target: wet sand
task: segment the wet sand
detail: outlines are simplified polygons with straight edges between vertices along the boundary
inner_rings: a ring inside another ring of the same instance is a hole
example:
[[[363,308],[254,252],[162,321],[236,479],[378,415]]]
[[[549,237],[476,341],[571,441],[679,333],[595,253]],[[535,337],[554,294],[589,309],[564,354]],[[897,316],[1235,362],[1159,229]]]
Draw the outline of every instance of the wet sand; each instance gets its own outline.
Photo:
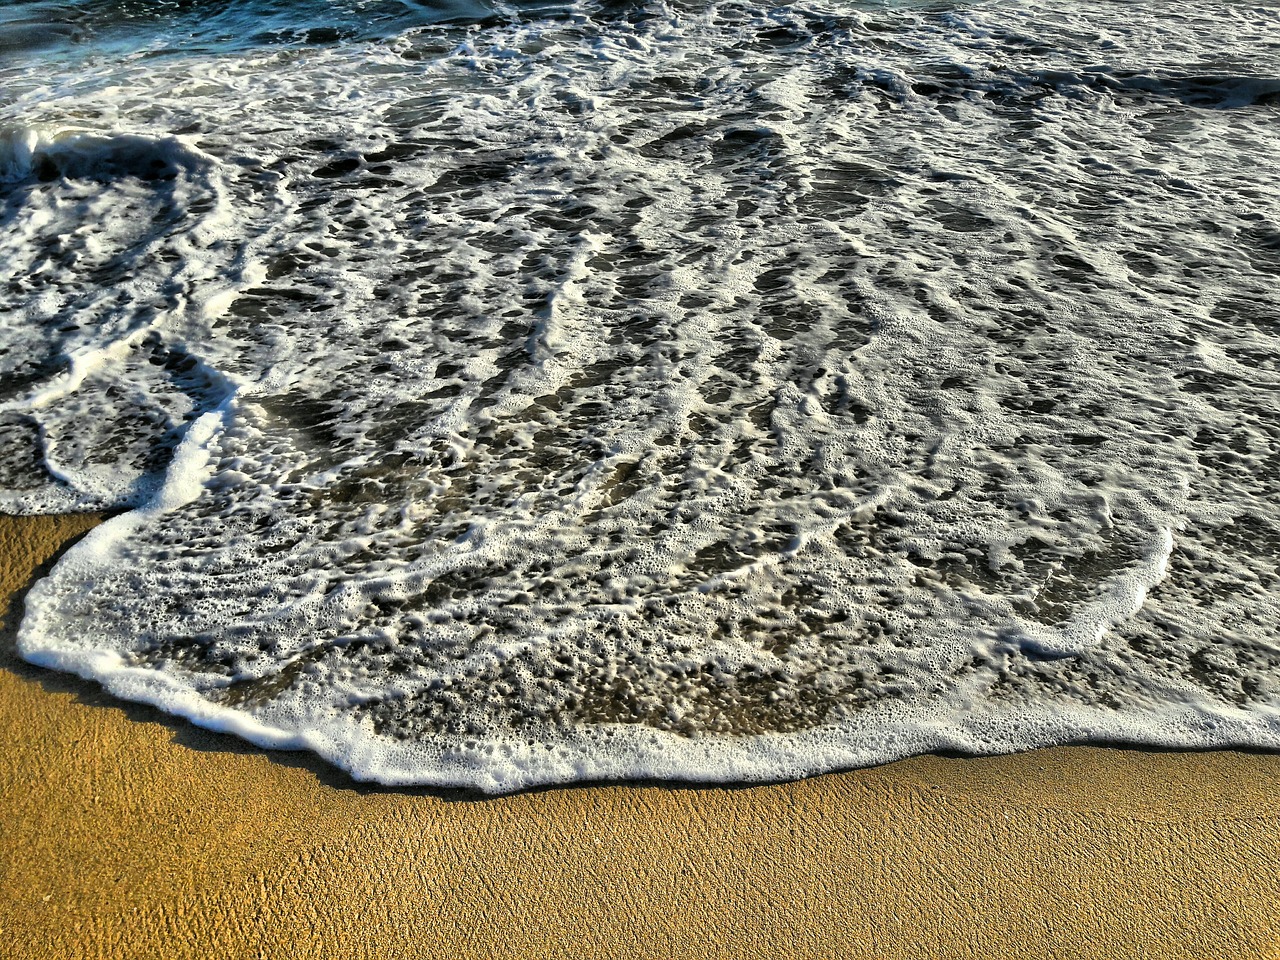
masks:
[[[15,958],[128,957],[652,957],[656,958],[921,957],[1280,957],[1280,756],[1236,752],[1162,753],[1077,747],[986,759],[926,757],[788,784],[731,788],[670,785],[611,785],[545,790],[489,800],[458,793],[369,789],[308,756],[261,750],[102,694],[96,686],[24,665],[13,651],[14,599],[63,544],[93,524],[91,517],[0,521],[0,611],[9,606],[0,645],[0,954]]]

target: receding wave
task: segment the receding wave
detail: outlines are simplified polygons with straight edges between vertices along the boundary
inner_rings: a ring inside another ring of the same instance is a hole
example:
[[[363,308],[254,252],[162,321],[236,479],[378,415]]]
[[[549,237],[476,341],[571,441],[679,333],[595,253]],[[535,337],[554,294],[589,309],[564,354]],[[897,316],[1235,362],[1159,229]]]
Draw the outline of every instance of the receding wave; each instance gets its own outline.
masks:
[[[13,512],[125,508],[73,549],[30,594],[19,643],[24,656],[269,746],[313,749],[364,779],[502,789],[602,776],[771,779],[944,748],[982,753],[1085,740],[1280,747],[1280,535],[1276,350],[1280,206],[1262,171],[1280,146],[1266,18],[1177,3],[1124,5],[811,4],[805,7],[652,3],[412,30],[379,41],[131,60],[24,99],[22,124],[3,151],[8,226],[0,246],[14,278],[0,293],[0,507]]]

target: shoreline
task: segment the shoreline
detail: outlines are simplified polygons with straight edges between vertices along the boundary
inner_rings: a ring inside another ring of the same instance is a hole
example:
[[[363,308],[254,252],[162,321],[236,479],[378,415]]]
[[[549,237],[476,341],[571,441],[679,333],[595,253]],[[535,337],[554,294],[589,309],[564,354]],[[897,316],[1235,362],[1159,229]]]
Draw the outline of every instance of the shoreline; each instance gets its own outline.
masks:
[[[1234,751],[1182,753],[1107,747],[1069,747],[978,759],[922,756],[879,767],[769,785],[613,784],[550,788],[499,796],[359,784],[311,755],[264,750],[104,693],[94,684],[27,665],[13,653],[14,609],[7,609],[0,635],[0,718],[7,736],[0,767],[0,935],[16,957],[464,956],[795,957],[1274,957],[1280,954],[1280,755]],[[60,547],[94,524],[91,517],[0,518],[0,613]]]

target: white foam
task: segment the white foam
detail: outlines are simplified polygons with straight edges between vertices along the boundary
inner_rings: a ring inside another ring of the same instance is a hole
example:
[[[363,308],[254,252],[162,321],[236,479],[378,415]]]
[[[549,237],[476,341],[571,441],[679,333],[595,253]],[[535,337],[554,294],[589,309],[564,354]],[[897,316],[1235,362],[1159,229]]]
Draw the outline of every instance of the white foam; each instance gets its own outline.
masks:
[[[313,750],[367,780],[503,789],[589,778],[774,779],[946,748],[991,753],[1087,739],[1177,746],[1277,745],[1280,519],[1276,509],[1275,284],[1280,207],[1251,173],[1280,148],[1267,78],[1279,67],[1248,17],[1177,4],[1157,17],[1075,2],[1049,16],[1021,4],[955,14],[929,6],[645,8],[651,16],[588,16],[409,33],[389,43],[204,57],[136,58],[15,99],[0,148],[1,257],[14,268],[0,334],[0,507],[17,513],[129,506],[76,546],[30,594],[18,644],[24,656],[265,746]],[[1220,48],[1213,76],[1199,60],[1207,36]]]

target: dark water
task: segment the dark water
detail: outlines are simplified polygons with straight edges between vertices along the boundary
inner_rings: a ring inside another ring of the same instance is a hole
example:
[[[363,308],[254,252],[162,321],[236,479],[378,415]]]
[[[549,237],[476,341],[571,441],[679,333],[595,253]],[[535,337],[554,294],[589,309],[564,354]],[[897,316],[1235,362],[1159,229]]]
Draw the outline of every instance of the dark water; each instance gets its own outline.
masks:
[[[10,57],[56,57],[65,62],[87,57],[234,51],[275,44],[317,45],[388,38],[413,27],[446,23],[474,23],[521,14],[521,6],[456,0],[72,0],[58,3],[47,0],[16,0],[0,8],[0,54]]]

